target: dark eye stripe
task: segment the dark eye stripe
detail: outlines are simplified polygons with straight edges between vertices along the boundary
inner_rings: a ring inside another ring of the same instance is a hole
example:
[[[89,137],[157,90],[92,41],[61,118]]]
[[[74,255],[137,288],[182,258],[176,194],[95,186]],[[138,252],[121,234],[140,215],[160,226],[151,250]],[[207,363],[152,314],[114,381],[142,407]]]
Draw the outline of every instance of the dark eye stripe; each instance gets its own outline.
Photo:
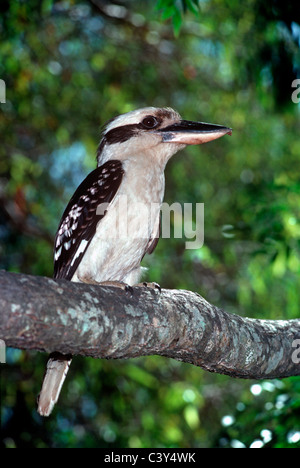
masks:
[[[161,119],[150,115],[145,117],[141,123],[135,124],[130,124],[114,128],[107,132],[104,136],[99,146],[98,152],[99,156],[105,144],[112,144],[121,143],[125,142],[131,138],[136,135],[137,131],[141,129],[150,129],[155,128],[161,123]]]
[[[123,143],[124,142],[128,140],[135,135],[137,131],[140,127],[140,124],[130,124],[119,127],[117,127],[107,132],[104,137],[107,144]]]

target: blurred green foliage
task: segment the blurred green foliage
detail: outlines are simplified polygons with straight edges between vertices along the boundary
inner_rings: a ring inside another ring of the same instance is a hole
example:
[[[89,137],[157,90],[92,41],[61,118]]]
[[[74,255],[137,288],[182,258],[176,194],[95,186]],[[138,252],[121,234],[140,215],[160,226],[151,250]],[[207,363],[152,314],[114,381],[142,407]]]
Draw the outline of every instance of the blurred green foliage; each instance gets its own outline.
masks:
[[[192,12],[196,17],[200,14],[200,9],[199,0],[166,0],[157,0],[156,7],[157,10],[161,11],[161,19],[163,20],[171,18],[172,20],[173,28],[175,36],[178,36],[182,25],[183,19],[183,15],[188,11]]]
[[[6,104],[0,104],[0,268],[36,275],[52,275],[52,243],[61,214],[75,188],[95,165],[95,154],[102,123],[117,114],[147,105],[175,107],[185,119],[201,120],[231,126],[234,134],[205,146],[188,148],[170,161],[166,175],[166,201],[185,203],[205,202],[205,246],[197,250],[185,250],[184,239],[161,239],[154,254],[145,258],[144,265],[149,268],[148,278],[167,288],[183,288],[197,291],[214,304],[234,313],[267,319],[290,319],[299,316],[300,292],[300,142],[299,138],[300,106],[291,100],[293,79],[300,77],[300,5],[298,1],[256,0],[237,1],[209,0],[176,2],[167,0],[154,1],[88,1],[86,0],[1,1],[0,34],[0,78],[6,82]],[[141,358],[128,361],[102,361],[77,357],[73,363],[52,418],[43,421],[36,413],[35,400],[40,388],[46,358],[44,354],[9,349],[6,364],[1,366],[1,392],[2,446],[9,447],[246,447],[253,445],[271,447],[300,447],[300,379],[295,378],[267,382],[239,381],[225,376],[209,374],[193,366],[158,357]]]

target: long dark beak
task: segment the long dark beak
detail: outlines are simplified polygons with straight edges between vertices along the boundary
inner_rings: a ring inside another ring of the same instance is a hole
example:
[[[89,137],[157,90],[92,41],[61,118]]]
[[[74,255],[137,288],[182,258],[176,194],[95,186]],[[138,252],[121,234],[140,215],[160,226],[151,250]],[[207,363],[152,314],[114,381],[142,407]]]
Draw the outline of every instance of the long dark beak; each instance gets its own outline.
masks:
[[[232,134],[232,129],[224,126],[207,123],[182,120],[179,122],[171,125],[161,129],[157,130],[158,133],[162,133],[163,142],[178,143],[188,145],[195,145],[205,143],[214,140],[223,136],[227,134],[230,135]]]

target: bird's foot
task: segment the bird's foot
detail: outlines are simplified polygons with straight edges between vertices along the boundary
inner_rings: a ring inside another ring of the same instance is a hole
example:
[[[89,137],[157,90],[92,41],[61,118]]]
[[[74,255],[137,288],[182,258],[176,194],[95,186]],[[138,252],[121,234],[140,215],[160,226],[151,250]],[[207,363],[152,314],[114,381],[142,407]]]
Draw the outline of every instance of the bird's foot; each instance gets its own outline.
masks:
[[[97,283],[100,286],[110,286],[118,288],[123,290],[124,291],[133,295],[133,288],[129,285],[123,282],[115,281],[105,281]]]
[[[133,293],[133,288],[129,285],[126,283],[118,281],[109,281],[111,280],[105,281],[97,281],[91,277],[87,276],[78,276],[79,281],[86,284],[91,284],[101,286],[110,286],[118,288],[123,290],[126,292],[130,292],[131,296]]]
[[[154,282],[141,282],[143,283],[139,283],[135,286],[139,287],[143,287],[156,290],[160,292],[161,292],[161,287],[158,283]]]

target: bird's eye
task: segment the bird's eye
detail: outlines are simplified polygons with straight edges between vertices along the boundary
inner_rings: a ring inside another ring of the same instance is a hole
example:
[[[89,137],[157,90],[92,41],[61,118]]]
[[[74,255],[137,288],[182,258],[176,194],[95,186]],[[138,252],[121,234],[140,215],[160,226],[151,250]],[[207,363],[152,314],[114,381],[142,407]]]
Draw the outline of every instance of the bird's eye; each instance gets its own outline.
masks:
[[[159,123],[157,119],[153,116],[148,116],[143,119],[142,124],[145,128],[150,129],[155,128]]]

